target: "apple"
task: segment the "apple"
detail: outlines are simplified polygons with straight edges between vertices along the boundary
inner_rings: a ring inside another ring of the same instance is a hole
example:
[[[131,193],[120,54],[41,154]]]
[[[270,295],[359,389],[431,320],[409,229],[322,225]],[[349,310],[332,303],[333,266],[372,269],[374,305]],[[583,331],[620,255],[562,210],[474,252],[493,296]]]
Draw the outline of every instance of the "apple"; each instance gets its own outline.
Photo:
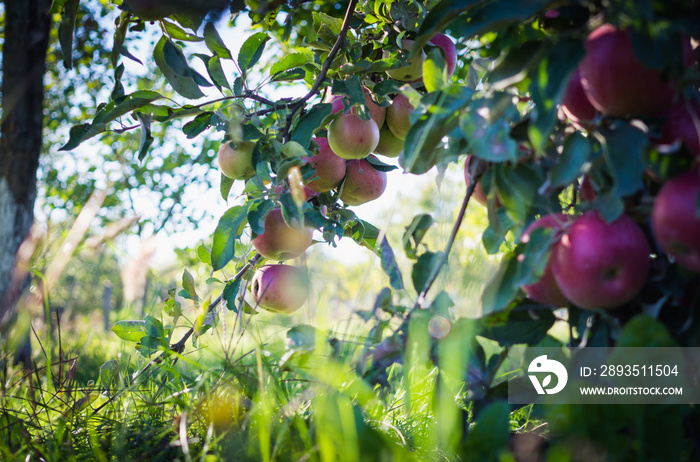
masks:
[[[445,60],[447,68],[448,76],[452,76],[456,68],[457,56],[457,51],[455,46],[451,39],[446,34],[438,33],[433,36],[428,42],[439,47],[442,49],[445,55]]]
[[[589,202],[593,202],[597,195],[593,184],[589,175],[584,175],[581,181],[579,188],[579,197],[584,201]]]
[[[167,0],[124,0],[124,2],[130,9],[134,15],[145,21],[154,21],[162,19],[174,12],[174,7],[172,2]]]
[[[660,190],[654,202],[652,213],[652,227],[657,240],[661,247],[680,265],[696,272],[700,272],[700,219],[697,213],[697,201],[700,190],[700,178],[696,166],[693,169],[666,181]]]
[[[410,58],[406,67],[386,71],[389,76],[394,79],[405,82],[410,82],[422,77],[423,73],[423,66],[426,56],[425,52],[422,49],[411,58]],[[412,48],[414,41],[406,39],[402,40],[401,47],[404,50],[409,50]],[[386,51],[383,54],[385,59],[390,56],[390,52]]]
[[[299,230],[289,226],[284,220],[281,209],[277,208],[270,211],[266,217],[264,223],[264,232],[256,236],[252,239],[252,243],[255,249],[264,257],[271,260],[282,261],[296,258],[305,252],[312,242],[312,231],[308,229]]]
[[[318,178],[306,184],[306,188],[314,192],[318,193],[332,190],[340,184],[345,176],[346,166],[346,161],[336,155],[330,147],[327,138],[321,137],[317,137],[313,139],[319,147],[319,153],[310,157],[305,157],[304,160],[313,166],[316,170],[316,175]]]
[[[575,127],[581,130],[586,130],[592,126],[592,122],[596,115],[596,110],[589,100],[585,93],[581,80],[581,74],[577,68],[568,83],[561,102],[561,107],[564,113]]]
[[[369,111],[370,118],[375,121],[378,127],[382,127],[384,125],[386,114],[386,108],[379,106],[372,101],[369,89],[363,86],[363,90],[365,97],[365,101]],[[332,95],[330,100],[329,100],[332,105],[332,114],[345,110],[345,107],[342,95]],[[356,115],[357,111],[356,107],[353,107],[350,112]]]
[[[567,305],[567,298],[563,295],[556,282],[552,271],[553,261],[551,257],[554,251],[555,243],[550,253],[550,257],[542,275],[538,282],[527,285],[521,287],[530,299],[545,305],[549,305],[555,307],[562,307]],[[556,213],[542,216],[527,227],[520,241],[524,243],[529,242],[531,233],[536,229],[541,227],[554,229],[555,232],[562,229],[569,219],[567,215]]]
[[[574,220],[553,250],[553,264],[552,271],[556,282],[563,295],[572,303],[581,308],[588,309],[611,309],[627,303],[639,293],[645,284],[650,265],[650,249],[645,235],[636,223],[630,217],[623,215],[611,223],[605,222],[596,211],[588,211]]]
[[[251,294],[258,306],[270,311],[288,314],[295,312],[304,304],[308,296],[308,282],[304,271],[293,266],[285,265],[266,265],[259,268],[255,273],[251,282]]]
[[[346,178],[342,186],[342,191],[339,198],[346,204],[351,206],[360,205],[378,198],[382,195],[386,188],[387,184],[387,174],[374,168],[367,160],[363,159],[351,160],[347,162],[346,174]],[[371,157],[376,159],[375,155]]]
[[[414,109],[407,97],[401,94],[399,94],[394,97],[390,106],[388,107],[386,117],[386,124],[394,135],[401,140],[405,140],[411,125],[409,118],[410,113]]]
[[[660,71],[645,67],[636,57],[632,45],[629,32],[618,28],[610,24],[604,24],[591,32],[585,42],[586,55],[579,66],[583,88],[593,106],[604,114],[620,117],[634,115],[641,116],[658,114],[667,108],[673,101],[674,89],[669,83],[662,80]]]
[[[365,158],[375,149],[379,141],[379,128],[373,119],[365,120],[358,115],[349,113],[341,115],[330,123],[328,130],[328,139],[329,145],[333,152],[340,157],[347,160]]]
[[[404,142],[393,134],[387,125],[384,125],[380,131],[380,135],[379,142],[374,151],[375,154],[381,155],[392,158],[398,157],[403,150]]]
[[[232,147],[232,142],[228,142],[221,145],[218,151],[217,157],[220,168],[223,174],[229,178],[236,180],[246,180],[253,177],[256,173],[252,161],[253,151],[256,143],[252,141],[241,141],[236,147]]]
[[[696,100],[689,102],[685,102],[675,105],[661,115],[667,118],[661,129],[661,138],[652,141],[659,145],[672,145],[679,141],[696,157],[700,157],[700,104]]]

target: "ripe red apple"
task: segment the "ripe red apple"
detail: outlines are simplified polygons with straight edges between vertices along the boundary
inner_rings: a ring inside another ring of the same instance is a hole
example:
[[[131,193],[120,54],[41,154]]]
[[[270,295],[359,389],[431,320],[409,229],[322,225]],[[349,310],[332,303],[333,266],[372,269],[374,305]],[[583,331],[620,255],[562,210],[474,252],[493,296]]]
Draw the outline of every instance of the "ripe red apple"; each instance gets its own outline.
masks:
[[[405,82],[410,82],[422,77],[423,73],[423,66],[426,56],[425,52],[422,49],[409,59],[407,67],[386,71],[389,76],[394,79]],[[401,46],[403,50],[409,50],[412,48],[414,41],[406,39],[402,41]],[[384,58],[390,57],[390,53],[385,51],[384,54]]]
[[[366,120],[362,119],[359,115],[347,113],[340,116],[331,122],[328,128],[328,140],[330,147],[337,156],[348,160],[365,158],[375,149],[379,141],[379,129],[376,123],[372,119]]]
[[[586,309],[604,309],[615,308],[628,302],[640,292],[646,281],[650,263],[650,249],[644,233],[630,217],[623,215],[611,223],[605,222],[596,211],[588,211],[573,221],[553,251],[553,271],[554,277],[563,295],[576,306]]]
[[[153,21],[162,19],[174,12],[174,7],[173,3],[167,0],[127,0],[123,1],[129,6],[134,15],[145,21]]]
[[[567,300],[561,292],[554,278],[552,269],[553,263],[553,256],[555,244],[552,248],[549,259],[542,275],[538,282],[531,284],[522,286],[522,288],[529,298],[537,302],[555,307],[562,307],[568,305]],[[522,237],[521,241],[525,243],[529,242],[531,233],[536,229],[541,227],[554,229],[556,233],[570,218],[566,215],[559,213],[543,216],[529,225],[526,229]]]
[[[700,157],[700,104],[695,100],[688,102],[683,102],[672,107],[661,115],[667,117],[662,129],[661,137],[653,142],[660,145],[671,145],[680,141],[695,157]]]
[[[404,142],[393,134],[386,124],[380,131],[379,142],[373,153],[392,158],[398,157],[403,150]]]
[[[448,76],[453,76],[456,67],[457,57],[457,51],[455,46],[451,39],[446,34],[438,33],[431,38],[429,42],[441,48],[445,55],[445,60],[447,68]]]
[[[351,206],[360,205],[378,198],[382,195],[386,188],[387,184],[387,173],[375,169],[366,159],[360,159],[347,161],[346,178],[342,186],[342,191],[339,198],[346,204]],[[369,156],[375,158],[374,156]]]
[[[588,175],[584,175],[581,181],[579,188],[579,197],[584,201],[589,202],[593,202],[597,195],[594,187]]]
[[[311,157],[305,157],[304,160],[311,164],[316,170],[316,175],[318,178],[306,184],[306,188],[312,191],[320,193],[321,192],[329,191],[339,185],[345,176],[346,166],[346,161],[336,155],[330,147],[327,138],[321,137],[317,137],[313,139],[319,147],[319,153]]]
[[[219,166],[223,174],[229,178],[236,180],[246,180],[253,177],[256,173],[252,161],[253,151],[256,143],[252,141],[241,141],[234,149],[231,142],[224,143],[219,148],[217,156]]]
[[[264,265],[256,271],[251,282],[251,293],[256,303],[261,307],[270,311],[288,314],[295,312],[301,307],[308,297],[308,282],[303,270],[290,265]]]
[[[561,104],[561,108],[572,124],[577,128],[581,130],[586,130],[592,126],[592,122],[596,115],[596,110],[591,103],[585,93],[581,80],[581,75],[579,69],[576,70],[568,82]]]
[[[365,97],[365,101],[369,111],[370,118],[375,121],[378,127],[382,127],[384,125],[386,114],[386,108],[379,106],[372,101],[369,89],[363,86],[363,90]],[[342,95],[331,95],[329,102],[332,104],[332,114],[343,111],[345,107]],[[350,112],[356,114],[358,110],[354,106]]]
[[[592,105],[603,113],[618,117],[634,115],[654,115],[660,113],[672,103],[675,89],[669,83],[662,80],[660,71],[645,67],[637,58],[633,49],[628,31],[619,29],[611,24],[604,24],[591,32],[585,41],[586,55],[579,66],[583,87]]]
[[[411,125],[409,118],[410,113],[414,109],[407,97],[402,94],[398,94],[393,99],[391,105],[387,108],[386,123],[389,128],[394,135],[401,140],[405,140]]]
[[[700,219],[697,214],[697,199],[700,192],[700,178],[696,166],[692,170],[666,181],[659,192],[655,200],[652,212],[652,227],[657,240],[661,247],[680,265],[696,272],[700,272]]]
[[[272,209],[265,218],[263,234],[255,236],[252,240],[252,244],[259,253],[266,258],[271,260],[282,261],[292,259],[301,255],[312,244],[312,232],[308,229],[299,230],[288,226],[283,217],[281,209]]]

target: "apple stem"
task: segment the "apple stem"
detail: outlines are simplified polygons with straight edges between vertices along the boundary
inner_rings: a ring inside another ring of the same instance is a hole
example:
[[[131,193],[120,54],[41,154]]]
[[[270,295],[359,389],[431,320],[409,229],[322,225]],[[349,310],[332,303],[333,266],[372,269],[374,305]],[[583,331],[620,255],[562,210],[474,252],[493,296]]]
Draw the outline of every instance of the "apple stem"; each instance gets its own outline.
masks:
[[[478,183],[486,168],[486,163],[478,158],[474,158],[469,167],[471,176],[460,210],[451,232],[449,239],[440,259],[437,264],[432,270],[427,282],[425,286],[416,299],[412,309],[420,308],[421,302],[426,298],[428,292],[436,280],[442,268],[447,261],[458,232],[462,223],[470,200]]]
[[[112,395],[102,404],[93,410],[92,416],[96,415],[99,411],[131,388],[139,377],[146,373],[153,366],[162,363],[164,359],[172,353],[179,355],[183,352],[186,342],[194,333],[194,326],[189,328],[187,332],[181,337],[179,341],[171,345],[169,351],[164,351],[158,356],[152,360],[139,371],[132,376],[127,387],[120,390],[116,393]],[[255,255],[230,279],[234,280],[242,278],[262,257],[259,253],[255,253]],[[208,309],[208,312],[212,312],[223,300],[223,294],[213,300]],[[178,358],[177,355],[174,361],[176,362]]]

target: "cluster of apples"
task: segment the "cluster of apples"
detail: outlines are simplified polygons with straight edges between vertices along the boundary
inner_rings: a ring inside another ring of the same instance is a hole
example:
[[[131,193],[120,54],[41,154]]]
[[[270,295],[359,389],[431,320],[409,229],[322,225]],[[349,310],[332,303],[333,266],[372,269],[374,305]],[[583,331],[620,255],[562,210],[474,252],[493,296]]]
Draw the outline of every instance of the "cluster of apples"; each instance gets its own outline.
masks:
[[[700,177],[696,160],[700,158],[700,107],[695,93],[693,100],[684,100],[673,79],[663,78],[661,72],[644,66],[635,55],[628,32],[606,23],[592,31],[585,41],[586,54],[568,85],[561,108],[574,127],[583,130],[591,129],[597,115],[630,118],[658,117],[663,122],[661,139],[651,140],[660,145],[683,145],[696,159],[689,171],[665,181],[654,200],[651,216],[653,235],[660,248],[679,265],[695,272],[700,272],[700,219],[697,213],[697,200],[700,193]],[[646,283],[649,273],[651,248],[649,240],[638,224],[629,216],[624,214],[611,223],[604,221],[595,210],[590,210],[577,217],[571,215],[555,214],[543,216],[529,226],[521,239],[526,243],[534,229],[541,227],[553,229],[557,240],[553,246],[544,272],[539,282],[521,287],[530,299],[559,308],[570,302],[584,309],[611,309],[625,304],[637,296]],[[685,67],[692,65],[690,43],[678,43],[685,48]],[[588,189],[582,191],[583,200],[596,194],[588,184]]]
[[[304,186],[306,198],[337,189],[339,198],[347,205],[357,206],[379,198],[385,191],[387,184],[387,173],[373,167],[371,160],[377,158],[371,153],[392,158],[399,156],[410,125],[409,115],[413,108],[407,98],[400,94],[395,96],[388,107],[381,107],[373,101],[369,89],[364,88],[366,105],[369,112],[368,121],[360,116],[355,108],[346,109],[346,103],[341,95],[331,95],[332,114],[340,114],[327,126],[327,137],[316,136],[313,140],[315,153],[309,157],[305,148],[292,141],[282,147],[283,156],[300,156],[315,169],[316,173]],[[251,284],[251,293],[258,306],[274,312],[291,313],[302,307],[309,293],[303,270],[290,265],[264,265],[255,272]],[[300,257],[312,243],[312,231],[300,223],[292,227],[285,221],[280,208],[274,208],[265,218],[263,233],[254,237],[251,242],[257,252],[268,260],[285,261]],[[256,174],[253,162],[253,154],[256,142],[242,141],[234,145],[230,141],[221,145],[217,156],[220,169],[225,176],[235,180],[248,180]],[[421,80],[425,52],[409,60],[406,67],[388,72],[389,76],[399,80],[415,82]],[[450,75],[455,71],[457,54],[455,46],[449,37],[439,33],[430,42],[444,50],[447,69]],[[406,39],[401,46],[408,49],[413,43]]]

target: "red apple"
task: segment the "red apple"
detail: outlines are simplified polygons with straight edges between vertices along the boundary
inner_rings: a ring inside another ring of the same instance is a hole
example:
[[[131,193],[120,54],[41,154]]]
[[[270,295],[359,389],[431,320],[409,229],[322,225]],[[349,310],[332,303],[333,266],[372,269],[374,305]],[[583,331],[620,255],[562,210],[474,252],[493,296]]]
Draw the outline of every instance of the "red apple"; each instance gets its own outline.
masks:
[[[387,108],[386,124],[394,135],[401,140],[405,140],[411,125],[409,118],[411,111],[414,109],[407,97],[402,94],[398,94],[393,99],[391,105]]]
[[[631,42],[629,32],[618,28],[610,24],[604,24],[590,33],[585,42],[586,55],[579,66],[583,87],[592,105],[605,114],[619,117],[636,115],[641,116],[658,114],[671,105],[675,93],[672,85],[662,80],[660,71],[645,67],[636,57]]]
[[[457,51],[455,46],[451,39],[446,34],[438,33],[431,38],[429,42],[441,48],[445,55],[445,60],[447,68],[448,76],[453,76],[456,67],[457,57]]]
[[[551,256],[554,252],[555,243],[552,247],[549,259],[542,275],[538,282],[531,284],[522,286],[522,288],[529,298],[544,305],[549,305],[555,307],[562,307],[568,305],[567,300],[561,292],[554,278],[552,269],[553,263]],[[559,213],[544,216],[530,224],[523,234],[521,241],[525,243],[529,242],[531,233],[536,229],[541,227],[554,229],[556,231],[560,230],[570,217],[566,215]]]
[[[666,117],[666,121],[662,127],[661,137],[653,142],[660,145],[672,145],[680,141],[695,157],[700,157],[700,104],[695,99],[691,102],[684,102],[673,106],[662,115]]]
[[[395,136],[386,125],[380,130],[380,135],[379,142],[374,151],[375,154],[381,155],[392,158],[398,157],[403,150],[404,142]]]
[[[281,209],[272,209],[265,218],[263,234],[258,235],[253,238],[252,243],[256,250],[264,257],[271,260],[282,261],[292,259],[301,255],[312,243],[312,231],[307,229],[299,230],[288,226],[283,217]]]
[[[592,126],[592,122],[596,115],[596,110],[591,103],[586,95],[581,80],[580,70],[577,68],[568,83],[563,97],[561,103],[562,110],[574,126],[580,130],[584,130]]]
[[[630,217],[623,215],[611,223],[605,222],[596,211],[589,211],[574,220],[553,251],[553,265],[552,269],[556,283],[564,296],[572,303],[584,309],[606,309],[618,307],[628,302],[637,295],[645,284],[650,265],[650,249],[644,233]]]
[[[382,127],[384,125],[386,114],[386,108],[379,106],[372,101],[369,89],[363,86],[363,90],[365,97],[365,101],[369,111],[370,118],[375,121],[378,127]],[[342,95],[331,95],[329,102],[332,104],[332,114],[343,111],[345,107]],[[350,112],[356,115],[357,111],[356,107],[353,107]]]
[[[289,265],[264,265],[256,271],[251,282],[251,293],[256,303],[261,307],[270,311],[288,314],[297,311],[304,303],[308,296],[308,282],[303,270]]]
[[[348,160],[365,158],[375,149],[379,141],[379,129],[376,123],[372,119],[366,120],[362,119],[359,115],[347,113],[340,116],[331,122],[328,128],[328,140],[330,147],[337,156]]]
[[[700,219],[697,213],[697,200],[700,193],[700,178],[696,166],[692,170],[666,181],[659,192],[655,200],[652,212],[652,226],[657,240],[661,247],[680,265],[696,272],[700,272]]]
[[[219,166],[223,174],[229,178],[236,180],[245,180],[251,178],[256,174],[255,169],[252,163],[252,157],[254,148],[256,143],[251,141],[241,141],[234,149],[231,142],[224,143],[219,148],[217,156]]]
[[[339,198],[346,204],[351,206],[360,205],[378,198],[382,195],[386,188],[387,184],[387,173],[377,170],[365,159],[347,161],[346,178],[342,186],[342,191]],[[369,157],[377,159],[373,155]]]
[[[336,155],[330,147],[327,139],[323,137],[317,137],[314,139],[319,148],[318,154],[311,157],[303,158],[316,169],[316,175],[318,178],[306,184],[306,188],[312,191],[320,193],[321,192],[329,191],[339,185],[345,176],[346,166],[346,161]]]
[[[584,175],[581,181],[579,188],[579,197],[584,201],[589,202],[593,202],[597,195],[594,187],[588,175]]]
[[[124,3],[130,8],[134,15],[145,21],[153,21],[162,19],[174,12],[174,7],[173,3],[167,0],[125,0]]]

